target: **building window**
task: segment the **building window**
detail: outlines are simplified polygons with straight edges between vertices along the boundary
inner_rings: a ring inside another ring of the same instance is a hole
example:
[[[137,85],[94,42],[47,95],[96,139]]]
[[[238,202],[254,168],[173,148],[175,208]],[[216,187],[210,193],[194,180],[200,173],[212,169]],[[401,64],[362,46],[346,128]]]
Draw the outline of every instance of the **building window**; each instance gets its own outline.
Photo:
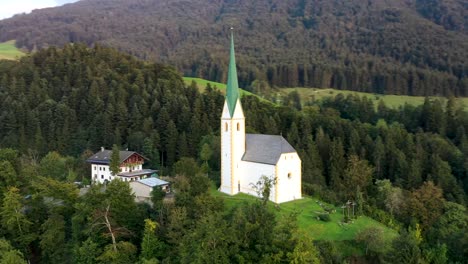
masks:
[[[104,179],[104,175],[101,175],[101,179]]]
[[[94,179],[97,179],[97,174],[94,174]]]
[[[237,131],[240,131],[240,125],[241,124],[237,123]]]
[[[227,133],[228,129],[228,125],[229,124],[225,123],[225,130]]]
[[[97,170],[97,168],[98,167],[94,166],[94,170]]]
[[[288,173],[288,179],[291,179],[292,175],[292,173]]]
[[[107,170],[105,169],[107,168],[103,167],[103,171]]]

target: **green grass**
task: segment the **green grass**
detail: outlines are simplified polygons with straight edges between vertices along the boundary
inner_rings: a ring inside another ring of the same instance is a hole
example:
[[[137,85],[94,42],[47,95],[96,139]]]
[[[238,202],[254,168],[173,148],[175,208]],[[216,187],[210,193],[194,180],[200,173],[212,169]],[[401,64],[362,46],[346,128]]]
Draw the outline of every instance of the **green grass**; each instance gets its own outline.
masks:
[[[15,60],[16,60],[20,57],[25,55],[26,54],[15,47],[15,41],[13,40],[11,40],[6,42],[0,43],[0,59]]]
[[[209,84],[214,88],[219,90],[224,94],[226,94],[226,84],[210,81],[203,79],[199,78],[187,77],[183,77],[183,79],[186,84],[186,85],[190,85],[193,81],[196,83],[198,88],[200,92],[203,92],[208,84]],[[252,95],[256,96],[256,95],[241,88],[240,89],[240,94],[241,96],[248,95]]]
[[[336,212],[330,214],[331,222],[324,222],[317,219],[317,213],[324,211],[316,201],[318,200],[308,197],[303,198],[303,199],[285,203],[275,206],[272,202],[267,205],[274,211],[276,215],[280,217],[288,215],[294,212],[298,213],[297,222],[300,230],[307,232],[316,240],[324,240],[341,241],[354,240],[357,234],[361,231],[369,227],[377,227],[384,229],[384,236],[390,240],[397,236],[397,232],[368,217],[361,216],[352,223],[346,224],[340,224],[343,218],[341,208],[336,207]],[[232,196],[227,195],[218,191],[213,187],[211,192],[215,197],[222,197],[228,210],[245,202],[254,202],[257,198],[242,193]],[[328,207],[333,207],[327,204]]]
[[[311,101],[320,101],[328,97],[334,97],[340,93],[346,96],[350,94],[368,98],[374,101],[375,108],[381,99],[387,107],[396,108],[405,104],[416,106],[423,104],[425,97],[421,96],[391,95],[385,95],[368,93],[345,90],[339,90],[328,88],[324,89],[314,88],[305,88],[300,87],[296,88],[281,88],[274,92],[279,93],[282,97],[293,91],[297,91],[299,94],[303,103]],[[196,83],[200,92],[203,92],[208,83],[213,87],[215,87],[225,94],[226,84],[214,82],[199,78],[185,77],[183,79],[187,85],[191,85],[192,79]],[[457,98],[457,101],[468,111],[468,98]],[[247,91],[241,89],[241,95],[253,95],[263,100],[267,101],[259,96]],[[443,97],[431,97],[432,99],[439,98],[445,102],[447,99]]]
[[[421,96],[392,95],[385,95],[368,93],[345,90],[328,89],[308,88],[285,88],[280,90],[280,94],[284,96],[293,91],[297,91],[299,94],[303,103],[310,101],[319,101],[325,98],[330,97],[334,97],[340,93],[346,96],[350,94],[356,95],[362,97],[366,97],[374,101],[376,108],[380,100],[384,102],[386,106],[393,108],[397,108],[405,104],[409,104],[415,106],[423,104],[425,97]],[[458,101],[463,105],[465,109],[468,109],[468,98],[457,98]],[[443,97],[431,97],[432,99],[439,98],[445,102],[447,99]]]

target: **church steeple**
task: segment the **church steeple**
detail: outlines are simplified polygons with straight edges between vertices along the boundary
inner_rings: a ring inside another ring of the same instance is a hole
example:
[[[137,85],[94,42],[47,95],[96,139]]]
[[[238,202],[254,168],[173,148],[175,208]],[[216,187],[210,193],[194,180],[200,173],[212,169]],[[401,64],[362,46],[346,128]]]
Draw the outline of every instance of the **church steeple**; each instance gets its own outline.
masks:
[[[231,34],[230,55],[230,59],[228,73],[227,90],[226,95],[227,93],[226,100],[228,105],[230,116],[233,117],[239,95],[239,91],[238,84],[237,74],[235,58],[234,43],[233,32],[233,28],[231,28]]]

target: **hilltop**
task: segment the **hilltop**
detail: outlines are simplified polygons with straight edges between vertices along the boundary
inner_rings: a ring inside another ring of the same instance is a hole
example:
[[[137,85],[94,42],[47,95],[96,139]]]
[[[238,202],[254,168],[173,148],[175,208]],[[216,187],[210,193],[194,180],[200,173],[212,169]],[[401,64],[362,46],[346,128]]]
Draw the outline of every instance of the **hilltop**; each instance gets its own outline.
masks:
[[[231,26],[235,27],[240,83],[245,88],[255,80],[266,80],[272,85],[280,87],[303,87],[334,88],[388,94],[468,96],[467,64],[468,52],[468,23],[464,14],[466,3],[456,0],[333,1],[305,0],[271,1],[220,0],[166,1],[144,0],[127,1],[121,0],[86,0],[60,7],[41,10],[0,21],[0,41],[16,39],[17,47],[33,50],[52,45],[61,46],[69,42],[83,42],[89,45],[96,43],[114,47],[143,59],[168,63],[177,67],[186,76],[194,76],[224,82],[226,78],[226,67],[227,37]]]

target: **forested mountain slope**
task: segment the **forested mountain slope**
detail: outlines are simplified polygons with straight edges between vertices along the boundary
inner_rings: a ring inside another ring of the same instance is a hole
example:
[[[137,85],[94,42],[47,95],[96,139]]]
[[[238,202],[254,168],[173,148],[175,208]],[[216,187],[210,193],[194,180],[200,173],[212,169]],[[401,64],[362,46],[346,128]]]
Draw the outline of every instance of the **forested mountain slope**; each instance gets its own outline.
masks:
[[[241,86],[246,87],[254,80],[266,80],[272,85],[283,87],[288,86],[329,87],[379,93],[419,95],[445,95],[468,96],[468,24],[467,14],[468,4],[466,0],[374,0],[370,1],[354,0],[345,1],[301,0],[260,0],[256,1],[238,0],[177,0],[173,1],[153,0],[83,0],[74,4],[42,10],[0,21],[0,42],[16,38],[18,47],[31,50],[52,45],[60,46],[69,42],[84,42],[90,45],[97,42],[114,47],[144,59],[166,62],[174,65],[185,74],[223,82],[226,78],[226,60],[227,38],[230,26],[235,28]]]
[[[118,237],[117,246],[124,263],[135,263],[139,251],[143,257],[151,256],[168,263],[211,263],[221,255],[224,262],[270,263],[271,257],[289,263],[294,251],[305,252],[304,243],[290,235],[294,229],[293,214],[287,227],[270,212],[256,205],[245,205],[225,216],[223,205],[208,194],[210,182],[206,175],[219,184],[220,157],[219,120],[224,100],[221,93],[208,87],[202,94],[195,85],[186,86],[178,73],[171,67],[143,62],[109,48],[98,45],[92,48],[77,44],[68,44],[62,49],[48,48],[16,61],[0,60],[0,231],[10,245],[0,247],[0,261],[4,249],[16,248],[33,263],[81,263],[84,255],[98,263],[111,263],[116,256],[106,229],[92,229],[110,206],[114,223],[136,235]],[[356,212],[360,215],[368,215],[401,233],[390,245],[375,244],[365,256],[369,263],[407,263],[409,258],[426,263],[444,263],[433,260],[439,256],[448,262],[461,263],[468,258],[468,218],[465,205],[468,201],[468,113],[451,97],[445,104],[439,100],[427,100],[420,106],[406,105],[397,109],[388,108],[382,103],[376,108],[370,99],[340,94],[317,105],[306,106],[300,111],[301,104],[278,106],[248,95],[241,99],[246,116],[247,131],[274,135],[283,134],[299,153],[303,167],[302,182],[304,195],[314,195],[339,206],[349,199],[357,201]],[[148,165],[174,177],[175,203],[167,206],[150,208],[134,204],[130,188],[122,182],[112,181],[104,194],[98,185],[80,199],[75,185],[65,183],[89,178],[89,169],[84,160],[102,146],[109,147],[114,144],[140,152],[151,160]],[[331,259],[340,264],[341,254],[330,241],[316,241],[316,245],[323,263]],[[145,218],[157,219],[159,229],[142,232]],[[220,241],[219,236],[224,239],[216,252],[197,245],[209,245],[208,241]],[[374,242],[363,237],[350,242],[361,248]],[[149,233],[160,242],[145,242]],[[145,249],[151,245],[157,248],[149,254]],[[64,202],[50,202],[51,197]],[[312,237],[307,244],[313,249]],[[203,149],[212,150],[208,156]]]

